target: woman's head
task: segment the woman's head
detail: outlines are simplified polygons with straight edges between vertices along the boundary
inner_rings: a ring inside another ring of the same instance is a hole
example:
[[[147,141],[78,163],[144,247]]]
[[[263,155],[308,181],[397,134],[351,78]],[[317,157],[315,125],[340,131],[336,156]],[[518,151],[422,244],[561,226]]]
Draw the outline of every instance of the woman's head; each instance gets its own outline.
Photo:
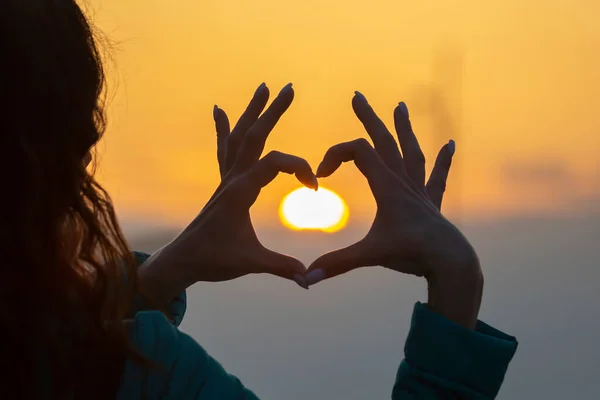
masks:
[[[104,130],[104,116],[101,98],[104,85],[104,76],[99,52],[95,44],[93,33],[78,5],[73,0],[5,0],[0,7],[0,50],[4,56],[0,68],[2,116],[0,123],[1,162],[4,168],[4,186],[11,194],[10,199],[15,205],[4,210],[14,213],[19,204],[36,203],[47,217],[60,218],[73,201],[74,194],[78,194],[84,173],[80,164],[85,155],[100,138]],[[26,213],[31,216],[31,204]]]
[[[118,323],[123,316],[136,284],[133,262],[118,226],[109,197],[88,172],[84,160],[105,130],[105,117],[103,106],[104,72],[95,34],[75,0],[1,0],[0,6],[0,105],[0,172],[2,191],[0,198],[0,264],[3,278],[0,282],[1,303],[0,336],[4,354],[15,350],[15,391],[21,382],[33,385],[35,365],[47,365],[53,373],[52,380],[56,393],[100,386],[108,378],[102,372],[113,371],[128,350],[122,325]],[[128,289],[123,284],[123,275],[128,275]],[[26,394],[21,386],[17,394]]]

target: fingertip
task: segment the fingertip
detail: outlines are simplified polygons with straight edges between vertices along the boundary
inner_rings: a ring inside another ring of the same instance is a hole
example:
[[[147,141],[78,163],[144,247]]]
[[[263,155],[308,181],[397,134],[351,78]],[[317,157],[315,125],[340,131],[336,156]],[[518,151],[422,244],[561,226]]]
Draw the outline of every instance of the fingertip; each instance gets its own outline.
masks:
[[[295,93],[292,87],[292,83],[288,83],[284,88],[283,87],[276,97],[271,107],[275,106],[279,113],[283,113],[289,108],[293,101],[295,96]]]
[[[309,289],[309,286],[305,277],[299,274],[295,274],[292,279],[301,287],[307,290]]]
[[[320,163],[318,167],[317,168],[315,175],[317,178],[321,178],[324,177],[323,174],[323,166],[322,168],[323,163]]]
[[[258,87],[256,90],[256,94],[262,94],[260,93],[268,92],[269,90],[265,82],[262,82]]]
[[[307,174],[303,172],[298,172],[294,174],[301,184],[303,184],[306,188],[314,190],[318,187],[317,178],[312,173],[308,174]]]
[[[399,102],[397,107],[394,110],[394,122],[397,135],[404,135],[412,131],[412,127],[410,119],[409,114],[408,108],[404,102]],[[401,143],[402,146],[402,140]]]
[[[326,278],[326,274],[324,270],[322,268],[318,268],[308,272],[305,277],[307,284],[310,286],[315,284],[318,283]]]
[[[319,164],[319,165],[315,174],[316,178],[323,178],[328,177],[331,173],[328,172],[325,160]]]
[[[299,284],[303,284],[305,281],[306,266],[299,260],[293,257],[264,248],[262,253],[250,262],[255,266],[256,272],[261,273],[269,273],[287,279],[293,280]]]
[[[356,116],[360,119],[363,112],[362,106],[363,107],[368,103],[365,97],[361,92],[355,91],[355,95],[353,96],[351,104],[354,112]]]
[[[213,110],[213,119],[216,121],[217,120],[219,107],[216,105],[214,105]]]
[[[254,97],[266,97],[268,100],[269,94],[269,89],[266,84],[265,82],[264,82],[260,84],[256,90],[255,93]]]
[[[280,92],[279,96],[290,93],[294,94],[293,93],[293,84],[291,83],[289,83],[283,87]]]
[[[309,189],[318,190],[318,181],[310,165],[306,160],[294,156],[293,155],[291,159],[296,161],[298,164],[294,169],[289,171],[295,171],[295,175],[297,179]],[[290,157],[289,155],[286,156]]]
[[[400,102],[398,105],[398,108],[402,114],[405,118],[409,118],[409,112],[407,107],[405,103],[404,102]]]
[[[315,175],[311,173],[311,175],[307,178],[309,179],[303,179],[307,182],[303,182],[307,188],[312,189],[316,191],[318,188],[318,183],[317,179]]]
[[[357,91],[355,91],[355,96],[354,98],[358,100],[362,101],[366,103],[368,103],[368,102],[366,98],[361,92]]]
[[[456,146],[455,141],[451,139],[448,143],[448,150],[450,154],[451,157],[454,156],[456,150]]]

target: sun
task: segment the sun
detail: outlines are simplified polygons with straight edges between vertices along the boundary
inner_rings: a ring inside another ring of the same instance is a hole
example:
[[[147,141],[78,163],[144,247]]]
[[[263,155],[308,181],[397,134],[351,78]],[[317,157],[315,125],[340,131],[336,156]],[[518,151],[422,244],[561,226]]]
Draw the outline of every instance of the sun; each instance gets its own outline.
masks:
[[[279,213],[282,223],[293,230],[318,230],[326,232],[334,232],[343,228],[346,224],[349,214],[348,207],[341,197],[331,190],[321,187],[316,191],[303,187],[293,191],[283,198],[279,209]]]

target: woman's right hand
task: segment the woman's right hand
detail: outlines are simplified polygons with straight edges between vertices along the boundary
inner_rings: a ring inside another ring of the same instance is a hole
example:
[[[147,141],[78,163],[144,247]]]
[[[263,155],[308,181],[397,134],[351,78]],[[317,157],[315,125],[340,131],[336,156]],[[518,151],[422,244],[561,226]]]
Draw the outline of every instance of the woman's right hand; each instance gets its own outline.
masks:
[[[425,159],[411,126],[406,106],[402,102],[397,106],[394,113],[396,131],[403,154],[384,124],[375,113],[363,95],[357,92],[352,101],[354,110],[373,141],[375,149],[365,139],[339,144],[329,149],[317,171],[317,178],[327,177],[334,173],[343,162],[353,161],[367,179],[377,204],[377,212],[371,228],[363,239],[349,247],[326,254],[313,262],[306,275],[309,285],[334,277],[360,267],[380,265],[401,272],[426,277],[429,284],[429,307],[453,321],[474,329],[481,299],[482,276],[477,255],[467,240],[456,227],[439,212],[454,149],[454,142],[450,142],[441,149],[427,186],[425,182]]]
[[[306,269],[302,262],[294,258],[269,250],[262,245],[257,237],[251,221],[249,210],[258,197],[261,189],[268,184],[281,172],[295,175],[302,184],[315,190],[318,186],[317,179],[308,163],[304,159],[275,151],[260,159],[267,137],[292,102],[294,94],[291,84],[285,87],[263,114],[269,98],[269,89],[263,84],[256,91],[253,98],[233,130],[229,133],[229,121],[224,111],[215,106],[214,115],[217,128],[218,156],[222,181],[208,203],[194,220],[175,240],[153,255],[144,265],[140,272],[142,284],[158,303],[164,304],[190,285],[198,281],[226,281],[249,274],[266,273],[292,280],[304,288],[308,288],[304,276]]]

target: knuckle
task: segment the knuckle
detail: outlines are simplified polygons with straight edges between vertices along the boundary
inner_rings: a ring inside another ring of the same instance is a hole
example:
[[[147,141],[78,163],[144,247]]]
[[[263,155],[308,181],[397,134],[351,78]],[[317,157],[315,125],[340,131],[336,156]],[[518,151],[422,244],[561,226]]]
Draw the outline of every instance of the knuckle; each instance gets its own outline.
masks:
[[[364,138],[360,138],[355,140],[355,143],[358,149],[362,151],[372,150],[372,147],[368,140]]]
[[[307,160],[303,159],[304,158],[299,158],[299,165],[304,169],[308,171],[312,170],[311,169],[311,167]]]
[[[333,146],[328,149],[325,156],[326,158],[337,154],[342,150],[345,145],[344,143],[340,143]]]
[[[263,162],[269,166],[274,166],[281,157],[282,157],[283,153],[280,152],[275,150],[271,150],[267,155],[263,157]]]
[[[336,144],[328,149],[325,154],[324,159],[324,160],[335,159],[339,157],[343,152],[344,146],[344,144]]]
[[[369,142],[364,138],[359,138],[355,140],[355,143],[360,146],[370,146]]]
[[[272,150],[264,157],[267,158],[272,159],[281,158],[284,154],[281,152],[276,150]]]

